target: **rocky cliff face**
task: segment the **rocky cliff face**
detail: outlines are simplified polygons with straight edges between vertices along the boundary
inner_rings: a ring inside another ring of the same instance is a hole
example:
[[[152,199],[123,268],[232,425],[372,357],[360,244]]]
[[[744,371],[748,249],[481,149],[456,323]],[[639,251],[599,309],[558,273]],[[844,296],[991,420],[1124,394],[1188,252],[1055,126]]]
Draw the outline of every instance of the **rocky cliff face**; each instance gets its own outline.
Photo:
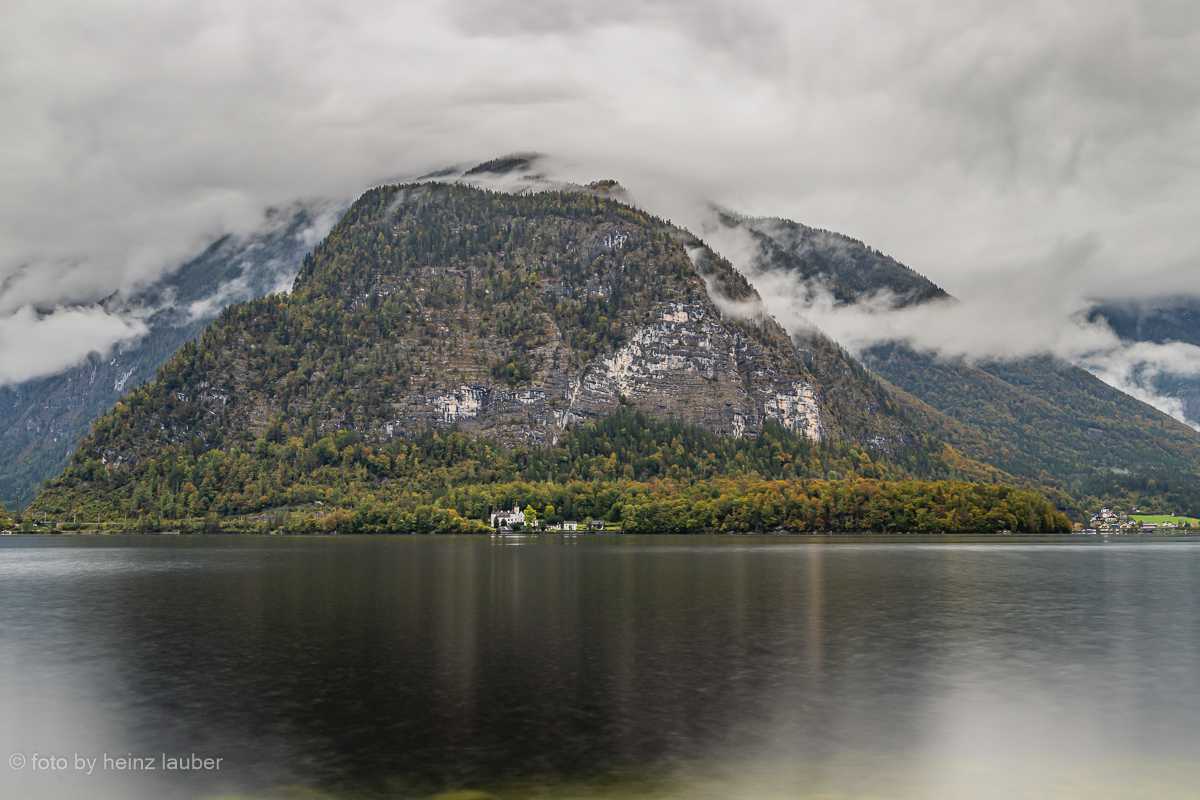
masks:
[[[644,318],[629,321],[622,344],[578,368],[571,368],[571,350],[559,335],[531,354],[540,365],[526,386],[509,386],[476,369],[473,384],[463,383],[435,396],[423,391],[398,398],[396,419],[385,424],[388,435],[422,426],[456,424],[469,431],[543,444],[553,440],[570,424],[604,416],[624,404],[634,405],[658,418],[672,415],[722,434],[738,437],[757,433],[768,418],[818,441],[823,433],[822,414],[815,387],[786,346],[780,354],[756,342],[740,327],[722,320],[709,303],[665,302],[650,308]]]
[[[835,347],[802,349],[764,312],[759,296],[731,266],[688,233],[630,207],[587,191],[506,195],[455,185],[422,184],[374,189],[359,200],[303,265],[292,293],[233,306],[164,367],[155,383],[134,393],[120,413],[103,418],[83,447],[108,463],[133,463],[143,451],[170,445],[206,450],[233,439],[316,436],[344,429],[372,442],[450,426],[516,443],[539,445],[555,442],[567,426],[629,405],[661,419],[670,416],[733,437],[758,435],[768,419],[815,439],[854,440],[883,449],[918,440],[875,382]]]

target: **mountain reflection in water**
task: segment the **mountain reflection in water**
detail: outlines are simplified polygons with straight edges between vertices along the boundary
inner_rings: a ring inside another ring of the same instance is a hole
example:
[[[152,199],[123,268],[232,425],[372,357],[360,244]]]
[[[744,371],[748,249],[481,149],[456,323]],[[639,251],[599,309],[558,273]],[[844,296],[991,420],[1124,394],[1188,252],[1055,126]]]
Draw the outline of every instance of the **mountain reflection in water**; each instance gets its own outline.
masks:
[[[1200,539],[1082,541],[1078,538],[544,536],[509,539],[482,537],[5,537],[0,544],[0,754],[26,757],[25,767],[0,766],[0,795],[17,798],[308,797],[606,797],[1195,798],[1200,776]],[[222,757],[220,770],[75,770],[76,757]],[[68,769],[33,769],[33,754],[65,759]]]

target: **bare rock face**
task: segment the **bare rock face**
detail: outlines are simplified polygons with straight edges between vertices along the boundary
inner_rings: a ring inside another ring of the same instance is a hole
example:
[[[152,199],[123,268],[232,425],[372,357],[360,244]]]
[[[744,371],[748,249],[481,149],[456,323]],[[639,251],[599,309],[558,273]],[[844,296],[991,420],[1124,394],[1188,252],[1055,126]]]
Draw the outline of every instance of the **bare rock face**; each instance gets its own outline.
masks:
[[[654,415],[673,415],[694,421],[718,433],[735,436],[759,432],[765,419],[773,419],[786,427],[819,439],[821,435],[821,412],[811,383],[789,363],[747,337],[738,327],[725,324],[709,303],[671,303],[653,310],[651,322],[637,327],[627,341],[610,356],[599,358],[584,374],[566,412],[568,418],[603,415],[612,409],[613,398],[625,398]],[[804,410],[797,414],[797,401],[804,404]]]
[[[727,436],[756,436],[769,421],[816,439],[852,439],[884,448],[913,438],[905,424],[877,407],[881,390],[836,347],[800,349],[765,311],[758,295],[732,267],[688,233],[616,201],[580,191],[506,195],[455,185],[425,184],[375,189],[362,197],[305,262],[292,292],[228,308],[195,344],[186,346],[162,371],[159,380],[129,400],[146,408],[136,436],[97,442],[107,461],[136,461],[140,450],[166,445],[211,447],[233,438],[321,436],[344,429],[373,442],[451,427],[512,442],[542,445],[555,442],[565,429],[629,404],[654,417],[672,416]],[[819,375],[841,375],[831,396]]]
[[[747,337],[738,326],[725,324],[705,303],[668,303],[650,311],[650,322],[634,327],[621,346],[576,370],[548,368],[525,388],[515,389],[486,379],[477,385],[459,385],[442,393],[411,398],[400,417],[385,423],[384,434],[392,437],[415,427],[456,425],[468,431],[505,436],[540,444],[553,442],[567,426],[604,416],[622,405],[632,405],[656,417],[674,416],[734,438],[759,432],[767,418],[818,441],[823,433],[822,415],[814,386],[796,367],[795,358],[778,364],[776,355]]]

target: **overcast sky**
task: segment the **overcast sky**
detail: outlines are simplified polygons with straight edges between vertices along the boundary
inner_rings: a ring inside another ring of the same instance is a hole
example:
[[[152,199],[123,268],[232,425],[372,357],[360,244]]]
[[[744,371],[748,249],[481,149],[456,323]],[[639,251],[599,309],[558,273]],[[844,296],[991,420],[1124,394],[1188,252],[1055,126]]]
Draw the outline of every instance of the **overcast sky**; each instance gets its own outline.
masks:
[[[555,176],[576,180],[619,179],[640,204],[685,225],[696,222],[702,200],[752,214],[782,216],[855,236],[914,267],[960,297],[979,296],[1013,273],[1039,292],[1039,271],[1065,249],[1076,254],[1068,274],[1052,269],[1044,290],[1075,296],[1119,296],[1200,291],[1200,4],[1190,0],[977,0],[766,2],[615,0],[594,3],[452,0],[447,2],[123,0],[5,0],[0,12],[0,382],[57,368],[136,329],[87,305],[171,269],[221,233],[253,230],[265,206],[309,198],[350,198],[371,185],[516,151],[546,152]],[[1038,315],[1071,303],[1030,303]]]

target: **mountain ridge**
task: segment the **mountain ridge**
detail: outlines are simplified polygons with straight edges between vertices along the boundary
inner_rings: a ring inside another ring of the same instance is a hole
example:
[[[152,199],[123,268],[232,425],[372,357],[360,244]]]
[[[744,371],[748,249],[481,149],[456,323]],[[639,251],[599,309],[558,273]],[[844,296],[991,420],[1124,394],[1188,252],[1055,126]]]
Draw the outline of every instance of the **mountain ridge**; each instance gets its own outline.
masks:
[[[1129,505],[1156,506],[1165,503],[1200,511],[1200,493],[1176,492],[1169,501],[1153,491],[1166,477],[1200,487],[1200,434],[1167,415],[1106,384],[1084,370],[1052,356],[976,363],[920,352],[900,341],[868,347],[859,356],[864,365],[894,388],[894,400],[926,428],[969,457],[1058,495],[1081,517],[1083,506],[1120,501]],[[895,307],[914,306],[951,297],[917,272],[851,238],[839,234],[796,236],[790,232],[815,230],[783,219],[754,220],[727,213],[718,218],[727,227],[750,228],[762,244],[749,266],[750,276],[786,272],[810,287],[809,298],[822,289],[846,306],[889,291]]]
[[[458,186],[429,184],[372,190],[362,197],[302,266],[292,293],[223,312],[211,336],[225,337],[184,353],[219,365],[223,383],[194,379],[188,367],[167,365],[160,380],[168,389],[165,405],[199,404],[207,414],[258,435],[282,412],[295,428],[298,414],[313,423],[318,434],[341,426],[374,438],[401,434],[416,426],[457,424],[469,431],[542,444],[573,420],[595,419],[626,401],[660,417],[672,413],[723,434],[756,433],[768,417],[819,440],[823,435],[846,436],[839,419],[822,408],[805,356],[764,311],[748,317],[723,313],[709,296],[752,307],[760,301],[743,277],[687,233],[617,202],[583,194],[504,195]],[[348,395],[325,407],[340,410],[323,416],[313,403],[312,381],[329,384],[330,373],[351,363],[360,371],[374,369],[370,390],[388,395],[387,412],[370,400],[365,408]],[[311,301],[323,323],[343,337],[343,351],[307,358],[305,332],[289,330],[289,309]],[[287,371],[258,355],[245,329],[266,325],[287,339]],[[899,423],[864,434],[879,442],[912,443],[915,435]],[[353,333],[372,325],[370,350],[354,350]],[[237,382],[261,372],[277,385]],[[261,389],[252,405],[239,399]],[[187,432],[208,438],[201,425]]]
[[[1149,342],[1160,345],[1177,344],[1200,346],[1200,298],[1189,296],[1176,296],[1131,300],[1098,302],[1088,312],[1088,321],[1105,323],[1124,341],[1130,343]],[[1183,418],[1194,426],[1200,425],[1200,375],[1170,366],[1161,367],[1143,364],[1134,367],[1131,378],[1161,396],[1178,399]]]
[[[268,211],[265,228],[246,237],[223,236],[169,275],[129,295],[113,294],[101,303],[111,313],[141,317],[148,330],[142,337],[119,344],[109,353],[93,352],[81,363],[58,373],[0,388],[0,500],[15,508],[29,504],[42,481],[58,474],[68,463],[73,449],[88,432],[94,421],[137,385],[152,380],[158,367],[186,342],[198,336],[225,304],[267,294],[291,283],[304,255],[326,233],[333,210],[320,203]]]
[[[160,370],[155,382],[138,388],[94,425],[70,466],[39,498],[35,506],[62,514],[101,509],[159,514],[164,519],[253,511],[286,498],[319,499],[345,483],[365,508],[371,488],[392,497],[387,483],[401,478],[436,502],[449,502],[454,485],[467,478],[446,478],[440,489],[410,460],[419,441],[491,442],[513,450],[520,463],[560,450],[561,438],[634,408],[656,424],[684,424],[688,430],[774,447],[779,442],[778,461],[767,461],[769,474],[834,479],[1004,478],[913,427],[881,383],[833,343],[818,336],[798,345],[767,313],[754,289],[733,267],[689,233],[632,207],[587,191],[500,194],[446,183],[380,187],[364,194],[304,261],[290,295],[272,295],[226,308],[196,341],[189,342]],[[635,463],[617,464],[613,450],[580,476],[619,481],[614,491],[636,506]],[[691,480],[714,480],[676,443],[647,444],[662,460],[669,446]],[[980,495],[980,502],[999,505],[986,526],[1004,526],[1005,493]],[[955,488],[914,490],[931,499],[966,490]],[[985,512],[968,510],[953,524],[973,526]],[[470,474],[486,473],[489,444]]]

